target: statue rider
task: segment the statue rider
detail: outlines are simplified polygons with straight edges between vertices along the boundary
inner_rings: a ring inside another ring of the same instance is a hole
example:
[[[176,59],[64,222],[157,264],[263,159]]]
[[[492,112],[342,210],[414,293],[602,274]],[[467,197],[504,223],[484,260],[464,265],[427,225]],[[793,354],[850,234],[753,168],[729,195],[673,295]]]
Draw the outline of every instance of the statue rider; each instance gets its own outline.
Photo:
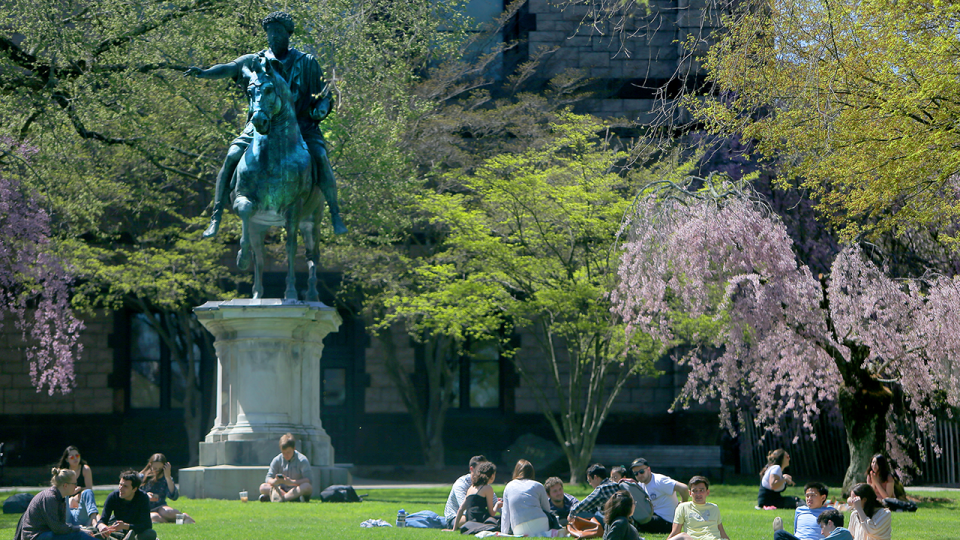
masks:
[[[285,12],[279,11],[270,14],[262,20],[262,26],[267,36],[268,48],[260,53],[244,55],[229,63],[215,65],[206,70],[196,67],[190,67],[185,74],[207,79],[232,78],[245,89],[248,82],[241,68],[253,69],[253,63],[259,63],[259,57],[275,58],[283,64],[293,98],[296,115],[301,134],[317,167],[319,186],[329,207],[334,233],[339,234],[347,232],[339,213],[336,182],[326,151],[326,144],[318,124],[329,114],[331,107],[331,98],[320,66],[314,56],[290,47],[289,40],[295,29],[293,18]],[[217,178],[214,206],[210,224],[203,234],[203,239],[217,235],[236,166],[253,139],[254,128],[249,118],[244,130],[232,143]]]

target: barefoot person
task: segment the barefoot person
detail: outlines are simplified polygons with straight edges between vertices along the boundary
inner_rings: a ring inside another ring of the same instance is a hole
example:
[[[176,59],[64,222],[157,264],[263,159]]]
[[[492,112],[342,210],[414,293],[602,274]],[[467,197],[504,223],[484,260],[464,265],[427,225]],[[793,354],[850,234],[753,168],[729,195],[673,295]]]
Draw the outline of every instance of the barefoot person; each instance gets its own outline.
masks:
[[[69,497],[67,511],[68,522],[85,528],[96,522],[98,514],[93,491],[92,469],[82,457],[76,446],[67,446],[57,466],[58,469],[68,469],[75,472],[77,481],[75,492]]]
[[[311,468],[309,461],[305,456],[296,450],[295,438],[290,432],[280,438],[280,447],[281,453],[272,460],[265,481],[260,487],[260,502],[282,502],[297,501],[302,497],[304,502],[309,502],[312,492],[312,487],[310,478]]]
[[[140,490],[147,494],[150,501],[149,506],[151,520],[155,523],[176,523],[176,516],[182,512],[167,505],[166,499],[175,500],[179,498],[179,493],[171,473],[171,465],[163,454],[157,453],[151,456],[144,468],[139,474],[144,478]],[[183,513],[183,524],[192,524],[196,521],[187,514]]]

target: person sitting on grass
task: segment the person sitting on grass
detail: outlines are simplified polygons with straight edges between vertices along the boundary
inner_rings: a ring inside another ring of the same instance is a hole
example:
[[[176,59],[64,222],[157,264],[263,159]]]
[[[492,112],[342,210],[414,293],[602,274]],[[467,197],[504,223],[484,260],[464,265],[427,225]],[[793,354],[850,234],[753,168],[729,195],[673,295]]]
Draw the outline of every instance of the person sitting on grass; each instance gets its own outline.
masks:
[[[761,485],[759,489],[757,507],[762,508],[771,507],[785,509],[794,509],[800,505],[799,498],[792,496],[782,496],[783,491],[789,486],[795,485],[791,476],[783,472],[790,464],[790,455],[782,449],[777,449],[767,454],[768,464],[760,471]]]
[[[621,490],[620,485],[609,480],[607,470],[602,464],[596,463],[586,469],[586,480],[594,489],[590,494],[571,508],[569,515],[586,519],[595,518],[602,522],[603,518],[602,509],[607,500],[615,493]]]
[[[637,504],[629,492],[621,490],[613,494],[604,505],[604,520],[606,524],[603,534],[603,540],[640,540],[639,534],[633,524],[632,517]]]
[[[869,484],[861,483],[854,486],[848,501],[853,510],[850,517],[850,531],[855,540],[891,540],[892,532],[892,519],[890,510],[883,507],[874,490]]]
[[[163,454],[157,452],[149,458],[148,462],[140,474],[142,478],[142,484],[139,489],[148,495],[151,520],[155,523],[174,523],[180,511],[171,507],[166,504],[166,499],[176,500],[180,495],[171,473],[171,465]],[[183,513],[183,523],[188,525],[196,522],[187,514]]]
[[[627,472],[625,467],[621,465],[622,466],[614,466],[610,471],[610,480],[618,483],[622,480],[627,479],[632,482],[632,478],[627,478]]]
[[[264,482],[260,487],[260,502],[280,502],[297,501],[302,497],[304,502],[309,502],[312,492],[312,486],[310,478],[311,468],[309,461],[305,456],[296,450],[296,442],[292,433],[287,433],[280,437],[280,447],[281,453],[272,460]]]
[[[564,492],[564,488],[562,480],[558,477],[550,477],[544,482],[544,486],[547,493],[551,511],[558,517],[559,522],[562,526],[566,526],[570,509],[580,501],[577,498]]]
[[[496,513],[496,496],[491,485],[496,476],[496,465],[490,462],[482,462],[476,466],[472,476],[472,484],[468,489],[466,495],[454,521],[454,528],[458,528],[469,521],[481,523]]]
[[[833,508],[828,508],[817,517],[817,523],[819,524],[821,533],[825,540],[853,540],[853,536],[849,530],[843,527],[844,517],[841,512]]]
[[[42,491],[33,497],[17,525],[14,540],[94,540],[91,536],[81,531],[79,524],[67,524],[67,497],[73,494],[77,486],[77,476],[75,471],[66,468],[62,469],[53,468],[52,472],[51,487]]]
[[[478,455],[473,457],[468,461],[469,472],[456,480],[451,488],[445,507],[444,512],[445,529],[453,530],[455,517],[460,507],[463,503],[467,491],[472,484],[472,476],[479,464],[488,461],[486,457],[482,455]],[[497,502],[496,495],[493,499]]]
[[[730,540],[723,527],[719,509],[716,504],[706,502],[709,492],[709,482],[707,478],[702,476],[693,476],[688,483],[689,491],[693,500],[681,503],[677,507],[674,518],[674,524],[668,539],[687,540]]]
[[[794,529],[793,535],[783,529],[782,519],[779,517],[773,518],[774,540],[822,540],[823,536],[820,531],[820,526],[817,520],[820,514],[827,509],[824,505],[828,495],[828,488],[820,482],[809,482],[804,487],[806,505],[797,507],[795,512]]]
[[[86,527],[97,521],[98,512],[93,491],[92,469],[82,457],[77,447],[71,445],[66,448],[57,466],[58,469],[70,469],[76,473],[77,486],[75,492],[69,497],[68,506],[68,523]]]
[[[103,511],[100,522],[96,526],[101,536],[105,538],[114,530],[121,531],[128,531],[123,540],[156,540],[157,534],[152,528],[152,521],[150,517],[149,498],[146,494],[138,489],[141,484],[140,476],[136,471],[128,470],[121,473],[118,489],[107,496],[103,507]]]

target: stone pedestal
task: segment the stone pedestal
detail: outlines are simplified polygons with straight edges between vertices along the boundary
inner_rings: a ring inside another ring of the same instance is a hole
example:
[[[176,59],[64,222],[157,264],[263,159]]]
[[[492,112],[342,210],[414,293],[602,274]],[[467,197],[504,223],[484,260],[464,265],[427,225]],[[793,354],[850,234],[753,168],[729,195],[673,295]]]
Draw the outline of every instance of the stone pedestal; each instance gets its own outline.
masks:
[[[287,301],[278,299],[239,299],[228,301],[212,301],[194,309],[200,321],[214,336],[218,360],[216,420],[213,427],[200,444],[200,466],[180,470],[181,494],[193,498],[236,498],[239,491],[246,490],[254,501],[270,461],[279,453],[279,437],[285,433],[293,433],[297,440],[297,449],[307,456],[315,470],[313,485],[315,493],[330,483],[349,483],[349,472],[333,468],[334,454],[329,437],[322,426],[320,413],[321,381],[320,363],[324,336],[337,330],[342,321],[334,309],[318,302]]]

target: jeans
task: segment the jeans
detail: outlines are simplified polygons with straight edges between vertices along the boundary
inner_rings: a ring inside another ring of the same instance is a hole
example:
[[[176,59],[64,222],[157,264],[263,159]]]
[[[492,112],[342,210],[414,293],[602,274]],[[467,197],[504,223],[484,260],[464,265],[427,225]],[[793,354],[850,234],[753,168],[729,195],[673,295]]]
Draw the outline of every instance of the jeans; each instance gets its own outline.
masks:
[[[779,530],[774,533],[774,540],[800,540],[796,536],[784,530]]]
[[[68,508],[67,517],[67,524],[83,526],[90,526],[91,516],[98,513],[94,495],[92,490],[86,488],[80,495],[79,508]]]

